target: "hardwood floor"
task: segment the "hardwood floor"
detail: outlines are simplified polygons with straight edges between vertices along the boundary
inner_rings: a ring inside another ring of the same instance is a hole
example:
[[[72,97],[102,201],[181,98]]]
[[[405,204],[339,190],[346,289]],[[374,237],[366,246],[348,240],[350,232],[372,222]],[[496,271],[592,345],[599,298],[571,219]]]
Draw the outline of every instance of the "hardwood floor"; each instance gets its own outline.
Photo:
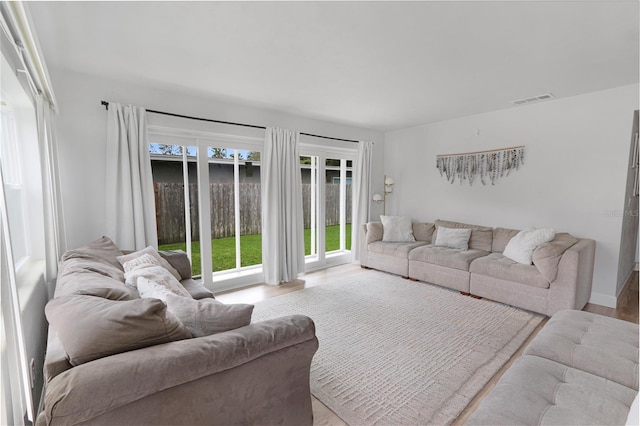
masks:
[[[306,274],[303,278],[295,281],[277,286],[259,284],[237,290],[222,292],[215,295],[218,300],[225,303],[254,303],[265,299],[316,286],[338,279],[365,274],[366,270],[357,265],[351,264],[346,264]],[[626,284],[618,299],[618,307],[615,309],[592,304],[587,304],[583,310],[632,322],[639,323],[638,304],[638,274],[636,270]],[[452,424],[457,425],[464,424],[483,398],[493,389],[506,370],[521,356],[526,346],[546,323],[546,318],[534,331],[521,347],[476,396]],[[314,417],[314,426],[346,426],[346,423],[321,402],[312,396],[312,402]]]

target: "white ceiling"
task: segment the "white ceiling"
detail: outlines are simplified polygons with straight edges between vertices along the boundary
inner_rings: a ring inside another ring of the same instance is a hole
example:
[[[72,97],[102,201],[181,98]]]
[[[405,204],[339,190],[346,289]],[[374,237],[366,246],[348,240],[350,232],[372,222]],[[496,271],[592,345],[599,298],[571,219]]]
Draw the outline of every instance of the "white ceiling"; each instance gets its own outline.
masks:
[[[512,107],[509,101],[547,93],[563,97],[635,83],[639,81],[639,2],[634,1],[545,1],[303,2],[30,2],[28,6],[49,68],[67,69],[132,83],[192,94],[378,130],[397,129],[455,117]]]

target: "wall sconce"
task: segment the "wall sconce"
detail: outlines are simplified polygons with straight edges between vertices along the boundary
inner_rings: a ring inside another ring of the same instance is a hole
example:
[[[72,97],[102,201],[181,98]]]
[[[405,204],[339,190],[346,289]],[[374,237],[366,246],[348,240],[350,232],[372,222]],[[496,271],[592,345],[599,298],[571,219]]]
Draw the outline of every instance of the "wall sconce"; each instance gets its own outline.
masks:
[[[394,182],[393,178],[384,176],[384,188],[383,195],[378,194],[374,194],[373,198],[373,202],[377,204],[383,203],[383,215],[387,214],[386,213],[386,201],[387,195],[393,192],[393,188]]]

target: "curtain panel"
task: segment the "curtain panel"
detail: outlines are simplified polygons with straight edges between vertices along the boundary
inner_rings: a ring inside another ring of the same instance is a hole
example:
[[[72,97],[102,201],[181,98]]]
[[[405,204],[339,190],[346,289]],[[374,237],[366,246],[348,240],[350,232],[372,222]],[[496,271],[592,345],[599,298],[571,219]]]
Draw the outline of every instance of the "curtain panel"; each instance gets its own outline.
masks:
[[[369,222],[370,210],[371,167],[373,151],[373,142],[360,141],[358,145],[358,151],[356,163],[352,212],[352,242],[351,247],[352,261],[356,262],[360,260],[360,226]]]
[[[123,106],[117,103],[109,103],[107,126],[107,174],[106,178],[107,230],[110,236],[119,247],[130,250],[139,250],[151,245],[157,247],[157,233],[155,217],[155,205],[153,183],[146,125],[146,112],[144,108],[130,106]]]
[[[261,166],[262,194],[262,250],[264,279],[266,283],[274,285],[296,279],[299,273],[304,272],[304,244],[302,186],[299,149],[299,133],[289,130],[270,127],[266,129],[263,158]]]
[[[53,283],[56,277],[58,261],[66,248],[66,240],[59,173],[59,167],[53,111],[49,102],[42,96],[37,96],[36,101],[36,113],[38,132],[38,141],[40,156],[42,178],[44,217],[45,225],[46,281],[48,285],[49,297],[53,297]]]

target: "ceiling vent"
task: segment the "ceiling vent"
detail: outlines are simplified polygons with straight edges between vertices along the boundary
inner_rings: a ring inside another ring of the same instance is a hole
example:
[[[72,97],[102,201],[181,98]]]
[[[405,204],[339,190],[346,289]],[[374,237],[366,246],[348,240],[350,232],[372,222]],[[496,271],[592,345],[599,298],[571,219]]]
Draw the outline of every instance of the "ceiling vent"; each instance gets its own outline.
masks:
[[[516,106],[528,104],[536,102],[546,101],[554,98],[554,96],[550,93],[546,93],[548,94],[544,94],[528,98],[516,100],[512,101],[511,103]]]

